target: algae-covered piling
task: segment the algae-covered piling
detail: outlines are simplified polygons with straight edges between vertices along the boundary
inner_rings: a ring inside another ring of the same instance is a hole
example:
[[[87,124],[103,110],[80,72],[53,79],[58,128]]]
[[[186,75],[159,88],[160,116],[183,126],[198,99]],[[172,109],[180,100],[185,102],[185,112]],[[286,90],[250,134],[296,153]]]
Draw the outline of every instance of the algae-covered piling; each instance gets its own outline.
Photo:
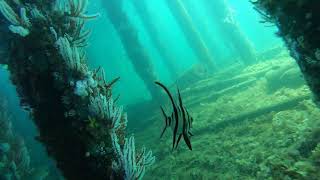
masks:
[[[318,7],[320,6],[320,2],[316,0],[294,1],[287,0],[277,1],[257,0],[259,1],[254,2],[257,11],[261,14],[262,22],[276,25],[279,29],[278,35],[283,38],[292,56],[298,64],[307,82],[314,94],[315,100],[318,104],[320,101],[320,74],[319,76],[320,68],[320,33],[319,28],[320,24],[319,21],[320,15]]]
[[[17,90],[20,97],[21,106],[28,110],[39,131],[39,139],[45,146],[49,155],[55,159],[58,168],[60,168],[65,178],[70,179],[118,179],[126,179],[127,177],[142,178],[146,167],[152,164],[154,160],[151,151],[147,152],[144,148],[140,153],[142,158],[137,165],[136,157],[123,156],[124,153],[136,154],[133,135],[127,139],[125,135],[127,116],[122,107],[116,104],[112,96],[112,86],[117,79],[109,83],[105,79],[104,69],[99,68],[90,70],[86,63],[87,58],[85,51],[89,31],[84,28],[86,21],[97,17],[97,14],[91,15],[85,14],[88,0],[78,0],[46,2],[42,1],[28,1],[8,3],[4,0],[0,0],[0,11],[9,25],[9,54],[7,65],[11,75],[11,79]],[[133,165],[136,169],[128,171]]]
[[[110,20],[118,34],[123,46],[126,51],[128,56],[132,63],[136,72],[139,76],[144,82],[152,97],[152,98],[157,99],[159,96],[159,92],[154,87],[153,83],[157,78],[153,65],[152,60],[150,56],[140,41],[137,30],[130,21],[126,13],[122,10],[123,0],[109,0],[107,1],[103,1],[104,6]]]
[[[194,51],[197,57],[199,62],[203,64],[207,68],[209,72],[213,72],[217,70],[217,68],[214,61],[215,61],[214,56],[210,54],[208,48],[194,25],[190,16],[183,4],[181,0],[166,0],[166,2],[172,14],[176,20],[185,36],[186,39],[189,45]]]
[[[240,57],[242,62],[247,65],[251,64],[256,63],[257,60],[254,48],[252,44],[249,40],[247,36],[243,33],[236,21],[235,16],[226,0],[204,0],[203,2],[206,9],[207,13],[213,21],[217,26],[221,35],[233,48]]]
[[[134,0],[136,1],[132,1],[132,4],[135,8],[139,17],[141,18],[143,24],[149,35],[151,40],[158,51],[160,56],[166,67],[167,68],[171,78],[174,80],[178,77],[178,72],[177,74],[178,68],[178,60],[174,58],[174,57],[170,51],[169,48],[170,45],[166,43],[164,39],[161,38],[161,34],[160,27],[156,27],[156,22],[154,22],[152,15],[147,4],[148,2],[145,0]]]

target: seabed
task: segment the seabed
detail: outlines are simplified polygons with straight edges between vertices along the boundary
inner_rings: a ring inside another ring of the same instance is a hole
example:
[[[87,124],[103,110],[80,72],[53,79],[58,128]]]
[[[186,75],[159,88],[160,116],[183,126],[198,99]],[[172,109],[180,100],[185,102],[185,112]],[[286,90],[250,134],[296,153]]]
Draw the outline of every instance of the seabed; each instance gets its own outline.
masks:
[[[137,128],[134,132],[137,142],[141,142],[152,149],[158,161],[146,174],[145,179],[246,179],[284,179],[288,178],[305,179],[314,179],[320,177],[320,173],[314,170],[319,167],[320,148],[319,139],[316,135],[320,130],[315,128],[320,115],[320,111],[312,101],[311,93],[304,81],[295,61],[288,55],[287,51],[283,49],[275,54],[265,57],[260,56],[260,62],[256,64],[242,68],[235,66],[195,83],[190,87],[182,88],[182,95],[186,104],[194,118],[192,143],[193,151],[189,151],[184,143],[179,144],[178,150],[172,151],[172,132],[166,132],[164,137],[160,139],[160,132],[165,123],[158,107],[153,109],[154,114],[147,116],[148,126],[144,127],[142,131]],[[177,86],[172,86],[173,91]]]

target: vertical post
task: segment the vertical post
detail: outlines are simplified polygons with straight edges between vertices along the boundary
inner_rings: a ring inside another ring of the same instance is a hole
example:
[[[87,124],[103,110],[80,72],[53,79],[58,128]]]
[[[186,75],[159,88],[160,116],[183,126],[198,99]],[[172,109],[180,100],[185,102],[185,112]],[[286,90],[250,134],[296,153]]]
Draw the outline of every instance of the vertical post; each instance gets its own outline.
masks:
[[[177,64],[175,60],[168,50],[167,47],[166,42],[165,42],[161,39],[161,35],[157,29],[157,28],[151,17],[151,13],[148,8],[147,3],[145,0],[136,0],[132,2],[132,3],[137,12],[138,15],[142,21],[143,24],[145,28],[148,33],[153,44],[157,50],[164,63],[168,70],[170,75],[173,80],[177,78],[178,74],[177,73],[178,69]]]
[[[153,65],[150,57],[146,51],[143,47],[138,37],[138,32],[130,21],[128,17],[122,9],[123,0],[103,0],[103,5],[106,10],[108,18],[109,18],[119,36],[125,50],[128,56],[131,61],[136,72],[144,82],[152,97],[153,98],[157,98],[159,94],[153,82],[157,79]]]
[[[209,71],[215,71],[216,67],[213,61],[213,57],[211,56],[207,47],[200,35],[199,33],[194,26],[192,22],[191,18],[186,9],[182,3],[181,0],[166,0],[168,6],[171,12],[177,21],[185,35],[185,37],[188,42],[190,46],[194,51],[199,61],[203,63],[207,67]]]
[[[220,32],[223,34],[223,38],[230,42],[231,42],[231,44],[234,48],[239,54],[244,64],[248,64],[246,65],[252,64],[256,62],[256,57],[254,48],[249,40],[241,30],[234,18],[229,6],[226,1],[227,0],[204,0],[203,2],[205,7],[207,8],[207,11],[214,21],[214,23],[217,23],[220,28]]]

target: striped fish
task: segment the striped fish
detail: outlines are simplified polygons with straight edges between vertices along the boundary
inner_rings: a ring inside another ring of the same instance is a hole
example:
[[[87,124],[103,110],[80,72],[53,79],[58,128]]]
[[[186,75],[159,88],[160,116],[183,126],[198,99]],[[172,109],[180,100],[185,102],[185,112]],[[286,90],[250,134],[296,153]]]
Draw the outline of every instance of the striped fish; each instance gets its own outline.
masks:
[[[184,140],[189,149],[192,150],[191,142],[190,141],[190,137],[193,136],[193,135],[190,130],[192,126],[193,119],[183,104],[181,96],[179,89],[178,90],[178,103],[175,103],[173,97],[169,91],[168,88],[159,82],[154,82],[158,85],[164,89],[164,90],[167,94],[171,102],[172,107],[173,111],[170,116],[167,115],[164,110],[162,106],[160,106],[163,115],[165,119],[165,126],[161,134],[160,138],[162,137],[167,127],[171,127],[173,131],[173,149],[177,148],[182,137],[183,137]]]

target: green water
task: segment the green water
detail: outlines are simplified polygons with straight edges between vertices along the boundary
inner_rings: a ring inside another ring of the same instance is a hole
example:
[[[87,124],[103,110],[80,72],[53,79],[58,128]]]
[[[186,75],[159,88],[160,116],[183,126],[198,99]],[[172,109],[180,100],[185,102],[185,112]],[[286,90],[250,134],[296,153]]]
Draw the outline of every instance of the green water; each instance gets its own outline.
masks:
[[[159,136],[164,126],[164,120],[159,107],[161,105],[171,112],[169,98],[161,94],[159,99],[153,99],[143,79],[134,67],[133,60],[129,58],[123,43],[109,17],[103,4],[98,0],[91,0],[88,9],[89,13],[100,12],[100,18],[88,21],[86,28],[92,30],[86,50],[88,57],[88,63],[91,68],[104,67],[107,81],[120,77],[113,89],[113,94],[121,94],[118,104],[122,104],[128,113],[128,124],[127,135],[134,134],[138,148],[145,146],[152,150],[156,158],[155,164],[147,169],[144,179],[179,179],[183,180],[214,179],[316,179],[319,175],[320,144],[309,150],[306,144],[315,143],[319,139],[315,125],[320,111],[312,102],[310,93],[295,62],[290,56],[281,39],[275,35],[277,27],[258,22],[262,20],[249,1],[229,0],[227,5],[236,26],[252,47],[257,60],[248,65],[241,59],[239,49],[232,47],[236,43],[228,38],[228,34],[222,33],[219,25],[207,10],[206,0],[180,0],[189,16],[195,31],[199,34],[210,55],[215,58],[211,59],[217,67],[216,72],[203,75],[201,70],[196,69],[201,62],[181,26],[168,7],[167,0],[124,0],[122,10],[127,15],[146,54],[150,57],[156,79],[167,85],[176,98],[176,87],[179,86],[184,104],[194,118],[192,129],[194,136],[190,138],[194,150],[190,151],[182,139],[177,150],[172,150],[172,132],[170,128],[160,140]],[[15,129],[25,137],[28,148],[35,164],[48,166],[49,179],[57,179],[62,177],[40,143],[34,140],[37,130],[31,122],[27,112],[21,110],[15,88],[11,85],[7,71],[3,67],[0,76],[4,87],[0,92],[8,101],[8,111],[13,114]],[[146,3],[149,13],[148,15],[157,31],[157,38],[161,40],[163,46],[174,60],[176,77],[172,77],[165,62],[133,3]],[[314,138],[315,142],[306,141]]]
[[[108,80],[121,75],[121,81],[116,90],[122,95],[121,102],[124,104],[132,103],[144,99],[149,99],[146,89],[140,79],[136,74],[128,58],[119,38],[115,30],[104,11],[99,1],[95,3],[91,1],[90,12],[99,12],[103,15],[98,19],[89,23],[92,29],[92,33],[88,50],[89,59],[94,59],[88,63],[94,66],[102,65],[108,72]],[[193,65],[197,63],[197,58],[184,37],[184,33],[182,32],[168,8],[165,1],[159,0],[145,2],[153,14],[150,14],[165,46],[174,58],[178,67],[178,73],[182,73]],[[246,1],[242,2],[230,1],[231,7],[236,19],[242,30],[254,45],[258,52],[268,49],[281,44],[281,40],[274,35],[276,31],[276,27],[267,27],[263,24],[259,23],[260,17],[255,11],[250,3]],[[204,3],[190,0],[182,1],[187,4],[190,9],[190,14],[195,26],[200,33],[210,51],[214,50],[220,53],[214,55],[222,58],[220,60],[231,61],[236,56],[232,50],[226,46],[224,39],[218,32],[213,19],[204,10]],[[163,61],[159,55],[143,25],[131,3],[140,3],[137,1],[125,1],[124,6],[124,10],[128,15],[138,32],[138,37],[151,58],[155,69],[159,79],[166,83],[172,83],[177,79],[169,79],[167,69],[163,64]],[[130,94],[124,93],[128,87],[133,87]],[[222,65],[223,62],[216,62]]]

